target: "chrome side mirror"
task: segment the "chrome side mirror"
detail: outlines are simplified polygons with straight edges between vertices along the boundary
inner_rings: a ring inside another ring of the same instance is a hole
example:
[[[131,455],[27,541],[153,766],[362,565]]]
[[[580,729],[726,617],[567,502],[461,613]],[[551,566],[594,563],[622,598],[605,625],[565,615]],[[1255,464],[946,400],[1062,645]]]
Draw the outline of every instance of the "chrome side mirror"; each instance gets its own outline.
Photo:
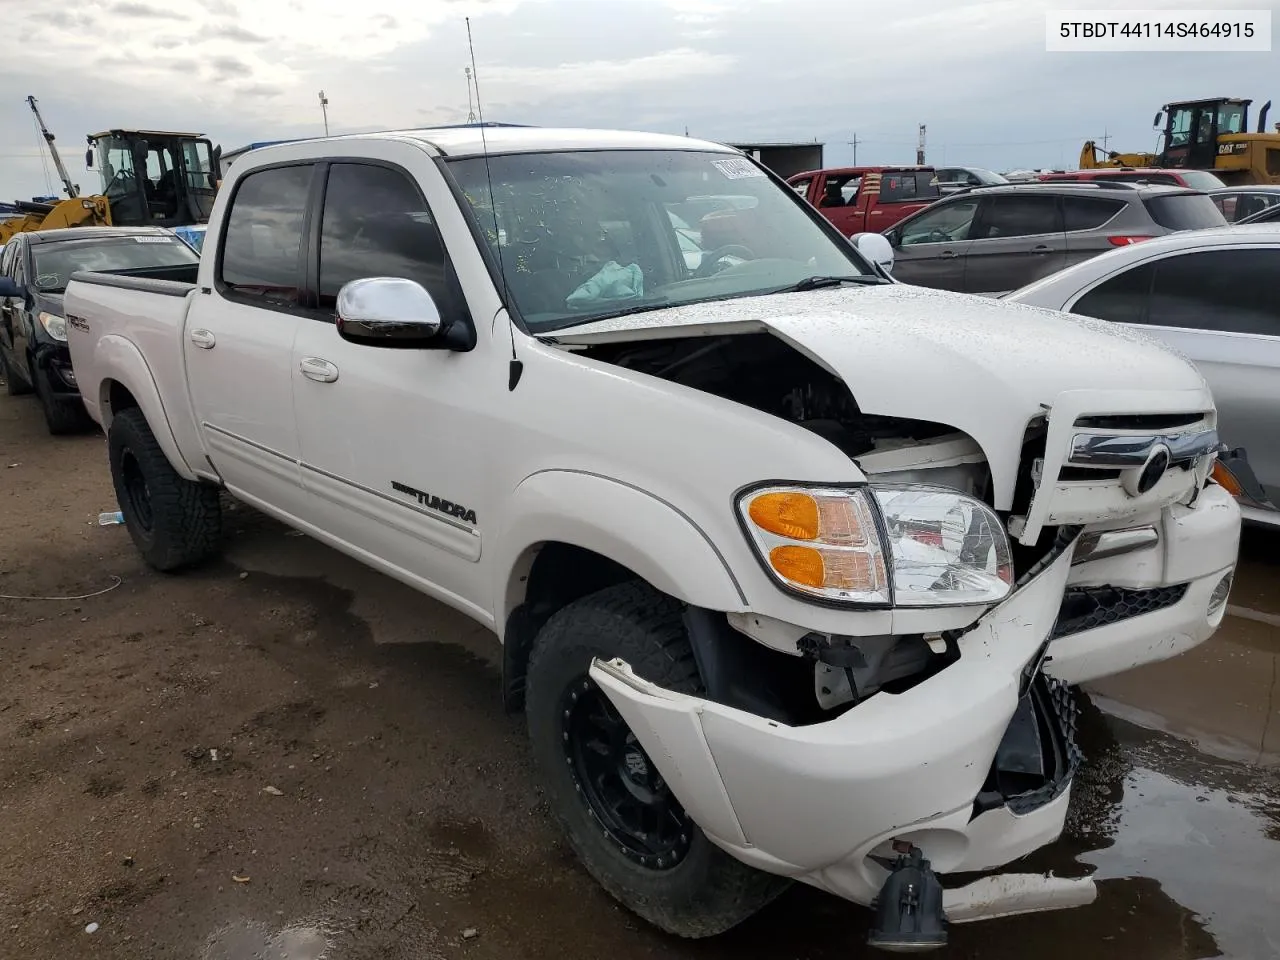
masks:
[[[889,240],[881,234],[872,232],[865,232],[854,235],[852,239],[857,250],[864,257],[888,273],[892,270],[895,257],[893,247]]]
[[[423,286],[412,280],[389,277],[373,277],[350,281],[339,290],[336,306],[336,323],[338,335],[349,341],[372,346],[405,347],[421,347],[431,341],[440,333],[442,322],[439,310],[434,300]]]

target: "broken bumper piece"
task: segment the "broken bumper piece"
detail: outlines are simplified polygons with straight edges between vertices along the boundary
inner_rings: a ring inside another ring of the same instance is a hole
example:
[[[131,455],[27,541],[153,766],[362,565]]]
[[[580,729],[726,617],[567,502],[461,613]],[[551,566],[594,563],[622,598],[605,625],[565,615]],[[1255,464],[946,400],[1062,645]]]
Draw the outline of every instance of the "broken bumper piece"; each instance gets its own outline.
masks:
[[[894,867],[895,851],[919,847],[937,874],[993,871],[1053,841],[1062,833],[1077,754],[1065,689],[1037,671],[1070,574],[1073,546],[1067,549],[960,638],[961,657],[955,664],[901,694],[880,693],[830,721],[796,728],[700,697],[670,691],[638,677],[624,661],[594,662],[590,670],[692,818],[714,842],[739,859],[768,872],[791,877],[866,906],[873,904]],[[1092,883],[1031,876],[988,879],[945,893],[944,912],[956,922],[1078,905],[1092,900]]]

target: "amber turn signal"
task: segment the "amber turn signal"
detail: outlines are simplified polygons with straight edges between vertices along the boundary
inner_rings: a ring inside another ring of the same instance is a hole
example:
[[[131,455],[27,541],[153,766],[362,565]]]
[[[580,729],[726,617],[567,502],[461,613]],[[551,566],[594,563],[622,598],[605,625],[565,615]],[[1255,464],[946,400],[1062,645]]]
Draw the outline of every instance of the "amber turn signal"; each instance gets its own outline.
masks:
[[[810,495],[798,492],[771,492],[755,497],[749,505],[749,516],[753,523],[762,529],[774,534],[796,540],[815,540],[819,533],[819,509],[817,501]]]

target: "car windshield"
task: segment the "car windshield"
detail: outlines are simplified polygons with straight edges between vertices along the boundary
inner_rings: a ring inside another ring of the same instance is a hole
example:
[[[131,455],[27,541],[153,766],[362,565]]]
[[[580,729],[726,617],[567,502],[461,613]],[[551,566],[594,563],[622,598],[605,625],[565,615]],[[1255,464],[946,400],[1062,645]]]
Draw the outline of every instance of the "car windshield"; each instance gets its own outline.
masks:
[[[779,292],[811,277],[870,278],[875,276],[852,249],[838,244],[792,192],[781,188],[753,162],[739,155],[720,152],[654,150],[650,151],[580,151],[490,156],[455,159],[448,166],[467,200],[466,208],[497,259],[514,305],[532,332],[544,332],[638,310]]]
[[[1186,185],[1191,188],[1204,191],[1220,189],[1227,185],[1215,175],[1206,171],[1184,170],[1179,172]]]
[[[174,236],[141,235],[119,237],[61,241],[49,243],[33,244],[35,277],[33,286],[45,292],[63,292],[73,273],[80,271],[110,271],[188,265],[199,262],[199,257],[191,248]]]

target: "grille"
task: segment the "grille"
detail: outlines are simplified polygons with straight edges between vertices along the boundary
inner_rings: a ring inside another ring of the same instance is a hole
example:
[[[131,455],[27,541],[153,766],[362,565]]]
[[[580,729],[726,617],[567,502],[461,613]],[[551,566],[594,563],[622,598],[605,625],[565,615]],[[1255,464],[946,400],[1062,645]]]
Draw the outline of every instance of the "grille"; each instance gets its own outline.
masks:
[[[1183,599],[1187,591],[1187,584],[1140,590],[1110,587],[1075,589],[1067,591],[1052,635],[1053,639],[1075,634],[1174,606]]]
[[[1050,803],[1062,795],[1071,783],[1083,757],[1077,742],[1078,709],[1070,686],[1039,672],[1023,697],[1000,746],[983,788],[975,799],[972,816],[976,817],[990,810],[1005,806],[1015,814],[1024,815]]]
[[[1057,752],[1059,768],[1056,776],[1037,789],[1009,798],[1006,803],[1012,812],[1021,816],[1056,800],[1070,784],[1083,758],[1083,754],[1077,743],[1078,707],[1069,685],[1041,673],[1032,688],[1034,693],[1039,693],[1039,704],[1051,726]],[[1034,690],[1035,685],[1041,687],[1039,691]]]
[[[1148,414],[1109,416],[1087,416],[1076,419],[1075,427],[1128,431],[1147,430],[1168,430],[1202,423],[1205,419],[1205,413],[1186,413],[1184,414]]]

